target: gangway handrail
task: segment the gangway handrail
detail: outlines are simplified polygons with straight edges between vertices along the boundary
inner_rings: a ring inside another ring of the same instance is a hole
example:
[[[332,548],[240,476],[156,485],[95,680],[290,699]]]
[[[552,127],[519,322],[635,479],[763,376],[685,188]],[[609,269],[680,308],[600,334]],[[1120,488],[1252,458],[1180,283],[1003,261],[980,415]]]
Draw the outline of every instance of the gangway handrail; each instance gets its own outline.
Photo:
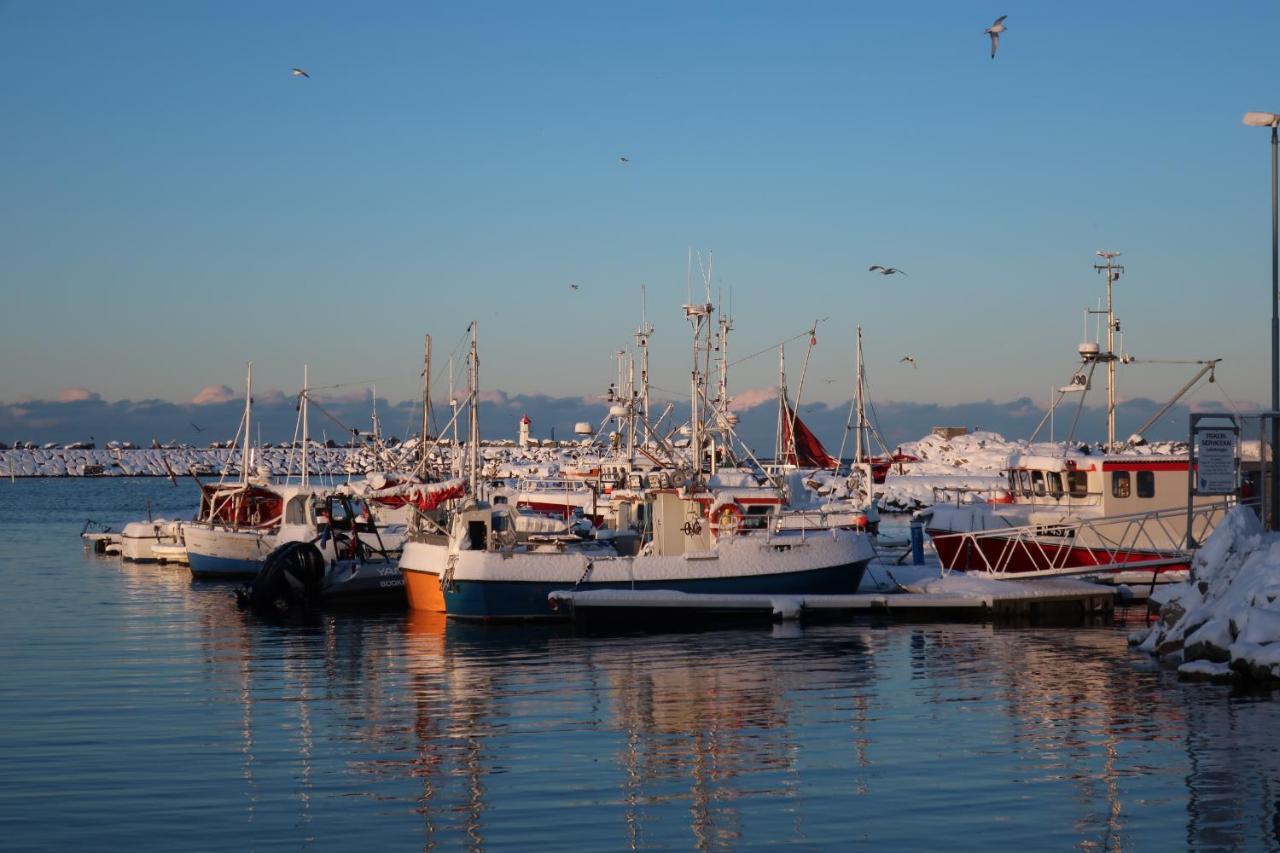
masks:
[[[1010,568],[1017,557],[1028,557],[1038,568],[1030,572],[1015,572],[1020,577],[1048,576],[1070,574],[1092,574],[1119,568],[1140,568],[1157,563],[1167,565],[1188,562],[1195,549],[1187,546],[1188,531],[1192,542],[1201,542],[1216,523],[1216,517],[1241,502],[1229,498],[1193,507],[1189,515],[1185,506],[1095,518],[1082,518],[934,535],[935,541],[960,541],[957,553],[966,554],[965,567],[997,575],[1012,573]],[[1074,548],[1088,548],[1097,563],[1086,567],[1068,565]],[[1127,560],[1122,557],[1136,550],[1158,555],[1147,559]],[[1076,545],[1082,531],[1088,531],[1089,544]],[[999,540],[1002,544],[996,549],[981,547],[992,540]],[[957,567],[943,564],[944,576]],[[1169,543],[1180,543],[1172,548]]]

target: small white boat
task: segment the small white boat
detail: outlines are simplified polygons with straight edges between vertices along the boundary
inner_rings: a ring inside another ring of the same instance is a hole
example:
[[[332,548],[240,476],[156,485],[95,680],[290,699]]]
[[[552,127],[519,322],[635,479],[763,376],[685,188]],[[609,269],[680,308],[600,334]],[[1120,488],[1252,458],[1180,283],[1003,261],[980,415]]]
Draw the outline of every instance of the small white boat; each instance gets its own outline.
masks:
[[[156,562],[159,558],[155,552],[156,546],[182,546],[181,522],[164,519],[156,519],[152,521],[137,521],[126,524],[120,533],[121,555],[124,560],[136,562]]]

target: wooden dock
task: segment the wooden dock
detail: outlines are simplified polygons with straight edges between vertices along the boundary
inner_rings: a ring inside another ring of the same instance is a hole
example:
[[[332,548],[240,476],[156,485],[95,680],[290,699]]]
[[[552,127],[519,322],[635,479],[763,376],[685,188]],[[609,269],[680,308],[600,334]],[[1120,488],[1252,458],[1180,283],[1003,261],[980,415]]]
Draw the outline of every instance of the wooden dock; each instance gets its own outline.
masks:
[[[1113,588],[1080,581],[1047,579],[1029,582],[1001,581],[978,593],[971,590],[797,596],[757,594],[740,595],[696,594],[659,590],[563,590],[549,593],[553,606],[580,623],[603,625],[624,619],[631,624],[655,624],[715,617],[766,618],[776,621],[803,620],[824,621],[865,618],[910,622],[990,622],[1007,624],[1058,625],[1095,624],[1112,620],[1117,595]]]

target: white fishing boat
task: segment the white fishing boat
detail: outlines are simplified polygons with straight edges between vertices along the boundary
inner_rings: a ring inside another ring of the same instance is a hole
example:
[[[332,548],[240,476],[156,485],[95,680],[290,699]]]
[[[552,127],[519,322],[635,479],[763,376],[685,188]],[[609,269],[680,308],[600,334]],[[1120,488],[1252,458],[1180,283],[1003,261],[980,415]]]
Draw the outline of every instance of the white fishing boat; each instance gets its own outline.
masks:
[[[237,438],[243,435],[240,482],[211,484],[202,487],[201,506],[196,520],[181,525],[192,575],[198,578],[250,578],[256,575],[266,557],[280,545],[295,541],[308,541],[320,535],[320,522],[315,507],[317,492],[309,483],[307,409],[308,391],[305,368],[303,390],[300,395],[299,419],[302,434],[300,479],[297,485],[275,485],[253,476],[254,450],[249,438],[252,425],[252,364],[248,369],[245,411]]]
[[[775,489],[764,512],[750,512],[746,494],[712,490],[702,468],[718,457],[705,422],[723,423],[724,411],[708,404],[701,357],[710,351],[710,321],[713,308],[709,301],[683,308],[693,327],[694,361],[688,458],[692,470],[663,471],[654,487],[614,489],[608,498],[614,525],[589,535],[520,536],[514,507],[490,504],[483,498],[479,474],[476,333],[472,323],[469,393],[468,481],[470,489],[465,506],[452,513],[446,526],[421,530],[407,541],[400,562],[411,607],[462,617],[489,619],[557,618],[547,595],[557,589],[664,589],[690,592],[854,593],[874,550],[866,533],[831,525],[815,513],[808,524],[788,524],[789,513],[777,513],[783,495]]]

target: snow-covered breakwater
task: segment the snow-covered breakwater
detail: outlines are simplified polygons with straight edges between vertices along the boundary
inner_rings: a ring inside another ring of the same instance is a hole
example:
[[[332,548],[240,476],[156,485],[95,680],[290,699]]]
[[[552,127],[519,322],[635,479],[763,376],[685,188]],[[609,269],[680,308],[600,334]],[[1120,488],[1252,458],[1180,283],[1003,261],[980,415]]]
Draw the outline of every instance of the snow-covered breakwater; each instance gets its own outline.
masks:
[[[175,449],[27,449],[0,451],[0,477],[156,476],[185,475],[193,470],[200,475],[219,474],[231,460],[230,471],[238,472],[239,450],[183,448]],[[316,474],[342,474],[364,472],[373,460],[372,453],[358,449],[316,447],[309,451],[309,469]],[[256,450],[258,467],[268,469],[274,477],[298,472],[301,463],[299,451],[292,451],[281,448]]]
[[[1130,639],[1139,648],[1160,658],[1166,665],[1178,667],[1179,676],[1194,680],[1241,681],[1269,686],[1280,684],[1280,533],[1265,533],[1255,512],[1246,506],[1234,508],[1195,554],[1189,581],[1166,592],[1157,622],[1151,628],[1133,633]]]

